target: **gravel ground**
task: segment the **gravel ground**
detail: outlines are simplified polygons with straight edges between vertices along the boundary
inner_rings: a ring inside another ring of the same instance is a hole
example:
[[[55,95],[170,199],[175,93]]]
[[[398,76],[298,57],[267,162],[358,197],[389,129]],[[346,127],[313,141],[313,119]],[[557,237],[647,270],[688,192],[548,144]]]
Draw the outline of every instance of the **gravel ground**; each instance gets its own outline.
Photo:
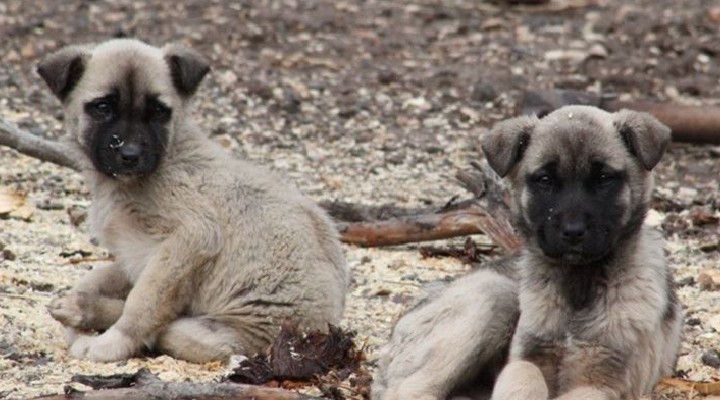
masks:
[[[117,36],[134,36],[158,45],[174,40],[189,44],[211,58],[213,71],[198,93],[196,116],[201,128],[242,156],[280,171],[314,199],[418,207],[440,207],[454,196],[469,196],[452,177],[480,157],[478,139],[492,122],[513,115],[522,91],[532,88],[567,88],[618,93],[624,98],[670,101],[692,104],[717,104],[720,97],[719,42],[720,9],[713,0],[638,0],[625,2],[605,0],[555,0],[545,6],[513,6],[476,0],[364,1],[188,1],[178,4],[163,1],[3,0],[0,9],[0,115],[30,131],[54,139],[62,132],[61,108],[32,69],[42,55],[65,44],[95,41]],[[163,357],[108,364],[83,362],[67,358],[60,326],[44,310],[50,299],[107,256],[105,251],[90,244],[85,225],[77,219],[91,202],[79,174],[0,148],[0,198],[17,197],[17,208],[0,216],[0,398],[21,398],[61,392],[73,374],[133,372],[143,365],[167,380],[213,380],[223,373],[221,364],[194,365]],[[698,383],[719,381],[720,351],[720,236],[718,232],[720,147],[674,144],[659,168],[657,191],[648,223],[662,228],[687,318],[678,376]],[[360,340],[366,342],[372,367],[374,350],[387,338],[393,321],[425,283],[462,274],[470,269],[455,259],[422,259],[416,246],[364,249],[347,246],[346,253],[354,278],[344,325],[358,331]],[[702,398],[697,393],[659,386],[655,398],[681,399]],[[84,256],[98,261],[76,262]]]

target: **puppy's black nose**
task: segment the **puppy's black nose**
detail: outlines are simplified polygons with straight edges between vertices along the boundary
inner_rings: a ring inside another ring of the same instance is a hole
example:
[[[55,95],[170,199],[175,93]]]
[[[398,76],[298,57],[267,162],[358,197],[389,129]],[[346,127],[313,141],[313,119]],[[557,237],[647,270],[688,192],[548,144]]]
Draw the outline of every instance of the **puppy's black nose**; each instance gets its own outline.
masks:
[[[568,221],[563,224],[562,229],[562,235],[563,239],[568,243],[573,244],[578,244],[585,238],[587,230],[586,224],[582,221]]]
[[[121,159],[124,165],[129,167],[138,164],[142,151],[141,145],[129,143],[120,147],[119,151]]]

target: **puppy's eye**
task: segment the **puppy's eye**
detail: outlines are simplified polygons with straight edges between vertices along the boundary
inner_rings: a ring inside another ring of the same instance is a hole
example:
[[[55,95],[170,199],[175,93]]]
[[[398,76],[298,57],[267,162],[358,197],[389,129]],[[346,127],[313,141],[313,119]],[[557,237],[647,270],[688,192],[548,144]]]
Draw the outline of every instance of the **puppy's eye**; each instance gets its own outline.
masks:
[[[610,173],[606,172],[602,172],[596,177],[596,181],[598,185],[602,187],[611,185],[612,184],[619,180],[619,175],[617,174]]]
[[[535,177],[535,183],[543,187],[548,187],[552,186],[553,182],[552,178],[549,174],[545,173],[539,175]]]
[[[160,121],[162,122],[168,120],[171,114],[171,109],[158,101],[150,103],[150,115],[151,119],[155,121]]]
[[[88,110],[96,119],[105,120],[110,120],[113,116],[113,110],[112,105],[109,100],[104,99],[100,99],[92,102],[88,105]]]

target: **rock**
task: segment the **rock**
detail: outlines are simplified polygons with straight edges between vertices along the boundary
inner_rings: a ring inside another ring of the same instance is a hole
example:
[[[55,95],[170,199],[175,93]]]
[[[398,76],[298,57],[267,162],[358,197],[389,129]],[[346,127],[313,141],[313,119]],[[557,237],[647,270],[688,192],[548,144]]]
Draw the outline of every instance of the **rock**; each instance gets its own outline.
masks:
[[[234,72],[230,70],[226,70],[219,75],[218,80],[223,89],[233,88],[238,79],[236,74]]]
[[[16,256],[14,252],[13,252],[9,249],[6,248],[2,250],[2,255],[4,259],[10,261],[14,261],[16,260]]]
[[[301,100],[297,94],[297,93],[292,90],[287,90],[281,102],[281,108],[289,114],[296,114],[300,112],[301,108]]]
[[[684,204],[691,204],[698,195],[698,190],[694,188],[688,187],[680,187],[677,192],[676,197],[677,200]]]
[[[700,273],[697,277],[696,281],[700,289],[708,291],[714,291],[720,289],[720,271],[713,269],[706,269]]]
[[[377,78],[379,83],[384,84],[382,85],[387,85],[398,80],[399,79],[399,75],[394,71],[392,70],[387,69],[380,71]]]
[[[650,209],[646,215],[645,224],[652,227],[657,227],[661,226],[662,222],[663,222],[665,217],[660,213],[654,209]]]
[[[690,276],[683,278],[676,281],[676,285],[681,287],[684,286],[690,286],[694,284],[695,282],[695,280]]]
[[[607,58],[608,54],[608,52],[606,48],[602,44],[596,43],[589,48],[588,53],[588,57],[591,58],[596,58],[603,59]]]
[[[701,360],[705,365],[715,368],[720,368],[720,356],[715,349],[708,350],[702,355]]]
[[[68,207],[67,212],[71,224],[76,227],[80,226],[87,218],[87,210],[83,207],[78,206],[76,205]]]
[[[706,325],[710,326],[712,328],[717,332],[720,332],[720,315],[715,315],[709,319]]]
[[[493,101],[498,95],[496,89],[489,83],[485,81],[477,81],[473,86],[471,94],[471,100],[481,102],[486,102]]]

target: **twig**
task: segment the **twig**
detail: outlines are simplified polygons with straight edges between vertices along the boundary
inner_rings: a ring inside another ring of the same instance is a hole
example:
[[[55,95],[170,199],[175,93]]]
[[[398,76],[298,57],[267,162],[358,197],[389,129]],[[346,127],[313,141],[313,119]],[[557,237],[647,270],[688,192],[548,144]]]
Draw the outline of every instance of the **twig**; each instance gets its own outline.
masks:
[[[486,233],[501,247],[506,251],[512,252],[519,247],[519,240],[514,234],[508,223],[496,219],[477,206],[446,212],[416,215],[383,221],[338,224],[342,241],[367,247],[386,246],[415,242],[443,239],[482,233]]]
[[[36,400],[64,400],[75,399],[98,400],[125,400],[164,399],[183,400],[187,399],[210,400],[228,399],[241,400],[309,400],[317,398],[285,390],[253,385],[225,383],[164,382],[146,370],[141,370],[133,376],[129,377],[131,386],[99,390],[85,391],[79,391],[68,387],[65,394],[37,397]]]
[[[14,149],[21,153],[40,160],[52,162],[56,164],[76,170],[80,169],[79,164],[68,155],[71,153],[67,146],[59,142],[44,139],[21,129],[14,124],[0,117],[0,145],[6,146]]]

